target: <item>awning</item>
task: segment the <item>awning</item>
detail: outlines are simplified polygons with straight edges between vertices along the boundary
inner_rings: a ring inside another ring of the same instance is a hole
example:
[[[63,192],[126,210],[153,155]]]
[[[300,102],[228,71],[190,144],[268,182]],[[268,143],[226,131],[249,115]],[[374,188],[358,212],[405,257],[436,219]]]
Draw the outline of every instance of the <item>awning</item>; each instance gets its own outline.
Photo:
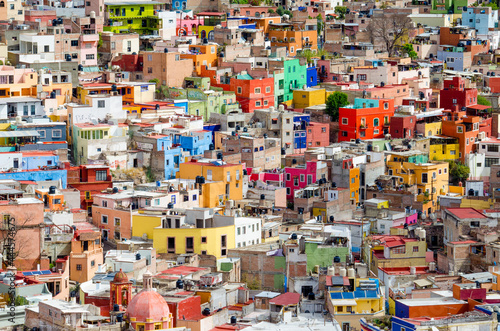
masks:
[[[331,304],[334,306],[357,306],[357,304],[355,300],[349,299],[345,299],[341,300],[331,300]]]
[[[476,104],[477,105],[467,106],[467,108],[479,110],[483,110],[491,108],[491,106],[482,105]]]
[[[4,138],[21,137],[36,137],[40,136],[38,132],[35,130],[20,130],[18,131],[0,131],[0,138]]]

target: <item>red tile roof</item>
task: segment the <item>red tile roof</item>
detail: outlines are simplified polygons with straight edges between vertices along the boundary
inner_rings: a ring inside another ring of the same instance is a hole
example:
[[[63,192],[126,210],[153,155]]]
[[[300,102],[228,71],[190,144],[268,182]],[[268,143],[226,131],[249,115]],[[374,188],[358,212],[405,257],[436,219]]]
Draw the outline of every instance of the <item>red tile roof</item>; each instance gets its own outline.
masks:
[[[301,294],[297,293],[293,293],[289,292],[280,295],[276,297],[269,301],[271,303],[276,305],[281,306],[295,305],[299,303]]]
[[[464,241],[460,241],[448,242],[455,245],[466,244],[475,244],[479,242],[472,240],[468,240]]]
[[[477,210],[473,208],[447,208],[448,211],[459,218],[486,218],[486,216]]]
[[[200,271],[207,270],[204,268],[193,267],[185,266],[178,266],[162,271],[162,274],[181,275],[187,275]]]

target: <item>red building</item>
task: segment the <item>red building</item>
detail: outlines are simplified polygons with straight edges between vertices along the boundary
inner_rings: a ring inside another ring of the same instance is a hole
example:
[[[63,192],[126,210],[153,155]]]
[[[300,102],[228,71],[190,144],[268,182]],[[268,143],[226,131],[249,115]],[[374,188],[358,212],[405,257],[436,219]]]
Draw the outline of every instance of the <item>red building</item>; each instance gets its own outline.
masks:
[[[397,115],[390,118],[390,130],[391,138],[400,138],[404,139],[413,137],[415,133],[416,123],[416,115]]]
[[[443,83],[444,87],[440,92],[440,107],[446,109],[450,110],[455,109],[455,106],[458,106],[460,110],[464,107],[468,107],[477,104],[477,89],[465,88],[465,80],[460,77],[453,77],[450,79],[445,79]]]
[[[394,99],[364,99],[358,98],[354,100],[354,104],[349,107],[339,109],[339,141],[348,141],[358,139],[365,140],[383,138],[385,134],[389,133],[390,120],[394,113]]]
[[[45,27],[52,26],[52,20],[56,19],[57,17],[55,8],[54,10],[46,10],[28,9],[30,10],[25,10],[25,21],[28,22],[39,22],[41,27]]]
[[[231,77],[217,77],[217,75],[225,72],[216,68],[208,68],[202,67],[201,76],[210,78],[212,86],[220,87],[226,91],[231,91],[235,92],[237,101],[238,101],[243,112],[248,113],[253,113],[255,109],[265,109],[274,106],[274,77],[264,78],[255,78],[247,73],[234,75]]]
[[[307,128],[307,136],[306,141],[307,143],[307,147],[322,147],[330,145],[329,137],[330,133],[329,132],[329,127],[330,127],[329,123],[310,122]]]
[[[121,69],[122,71],[129,72],[143,71],[143,55],[141,54],[122,54],[112,59],[111,66],[118,65]]]
[[[67,170],[68,182],[68,186],[76,189],[80,191],[81,204],[81,208],[88,211],[89,215],[91,215],[91,209],[93,202],[93,195],[100,193],[108,188],[112,188],[112,180],[109,168],[109,166],[103,165],[83,165],[76,167],[69,167]]]
[[[181,320],[198,321],[203,317],[201,311],[201,297],[195,294],[195,292],[189,291],[181,291],[179,292],[175,292],[174,296],[169,295],[165,297],[165,302],[166,301],[172,314],[173,320],[173,325],[176,326],[177,324],[177,320]]]

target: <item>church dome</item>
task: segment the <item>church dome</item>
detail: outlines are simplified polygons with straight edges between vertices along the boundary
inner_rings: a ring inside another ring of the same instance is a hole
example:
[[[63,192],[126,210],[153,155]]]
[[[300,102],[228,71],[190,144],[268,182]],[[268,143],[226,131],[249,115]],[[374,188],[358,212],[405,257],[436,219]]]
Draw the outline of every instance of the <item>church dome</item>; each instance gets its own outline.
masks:
[[[115,274],[113,281],[115,283],[127,283],[129,280],[126,274],[120,268],[120,271]]]
[[[157,292],[153,290],[143,290],[135,296],[132,299],[127,309],[127,313],[130,318],[135,318],[137,322],[146,322],[148,318],[154,321],[162,321],[163,317],[168,317],[170,313],[168,305],[164,298]]]

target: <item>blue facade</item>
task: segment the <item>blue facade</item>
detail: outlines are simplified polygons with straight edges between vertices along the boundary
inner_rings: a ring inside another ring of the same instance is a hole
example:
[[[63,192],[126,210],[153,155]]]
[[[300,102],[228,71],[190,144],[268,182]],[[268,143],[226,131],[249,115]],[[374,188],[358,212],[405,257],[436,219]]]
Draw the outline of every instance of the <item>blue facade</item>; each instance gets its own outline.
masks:
[[[22,169],[25,170],[35,170],[39,169],[43,167],[52,167],[57,165],[59,161],[59,156],[57,155],[44,155],[28,156],[24,156],[23,154],[22,163]]]
[[[437,56],[439,60],[445,62],[446,66],[445,68],[449,70],[463,71],[464,67],[463,63],[464,53],[461,51],[446,51],[438,50]],[[457,47],[455,48],[459,49],[461,48]]]
[[[409,306],[406,305],[402,303],[398,300],[396,300],[395,303],[395,316],[401,318],[409,318]]]
[[[188,0],[175,0],[173,1],[172,2],[172,10],[182,10],[186,9],[187,1]]]
[[[18,172],[4,172],[0,173],[0,180],[8,179],[20,181],[18,180],[33,181],[37,182],[40,181],[61,181],[62,188],[67,188],[67,171],[64,169],[59,169],[57,170],[38,170]]]
[[[179,107],[183,107],[186,114],[188,114],[188,100],[183,99],[179,100],[175,100],[174,98],[173,103],[174,101],[174,106]]]
[[[174,137],[174,144],[180,144],[183,151],[188,151],[192,155],[198,155],[202,154],[207,150],[209,150],[209,146],[213,141],[213,135],[211,131],[207,131],[205,132],[197,132],[192,135],[193,136],[178,135]]]
[[[39,142],[67,142],[66,131],[66,123],[57,123],[51,122],[53,123],[41,123],[36,125],[32,125],[24,127],[20,127],[16,130],[22,131],[31,130],[35,130],[41,135],[37,138]]]
[[[296,149],[300,149],[307,148],[307,135],[305,130],[298,130],[294,131],[294,148]]]
[[[182,154],[182,150],[179,146],[178,148],[171,148],[164,151],[164,159],[165,169],[164,171],[165,179],[172,179],[176,178],[176,175],[179,170],[179,166],[183,161]]]
[[[314,66],[312,66],[307,68],[307,84],[306,82],[307,87],[317,86],[318,84],[318,75],[317,68]]]
[[[477,34],[482,35],[487,35],[490,28],[494,28],[498,26],[498,11],[492,10],[489,15],[485,8],[484,8],[475,7],[477,8],[467,8],[467,11],[462,12],[462,25],[472,28],[477,30]]]
[[[212,143],[214,143],[214,132],[219,131],[220,131],[220,124],[212,124],[208,125],[204,125],[203,129],[212,133]]]
[[[412,331],[416,330],[416,325],[413,324],[401,319],[396,317],[392,317],[391,321],[392,323],[392,331]]]

